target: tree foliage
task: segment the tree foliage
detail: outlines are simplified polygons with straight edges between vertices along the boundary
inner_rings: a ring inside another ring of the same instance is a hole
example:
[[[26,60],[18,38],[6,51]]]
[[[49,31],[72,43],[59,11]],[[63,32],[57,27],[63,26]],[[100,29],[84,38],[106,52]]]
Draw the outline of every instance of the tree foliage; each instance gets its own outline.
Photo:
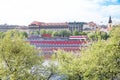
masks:
[[[41,28],[40,33],[41,35],[46,34],[46,30],[42,29]]]
[[[26,32],[20,32],[20,33],[24,38],[28,38],[28,33]]]
[[[89,39],[93,40],[93,41],[97,40],[96,41],[100,39],[103,40],[107,40],[109,38],[109,34],[105,32],[101,31],[94,31],[96,32],[92,32],[88,34]]]
[[[79,32],[79,35],[87,35],[89,33],[87,32]]]
[[[80,68],[79,61],[79,59],[77,58],[78,57],[73,54],[68,52],[62,51],[64,50],[60,50],[56,53],[58,54],[53,55],[54,59],[55,57],[58,62],[58,72],[60,72],[60,74],[63,74],[69,77],[67,78],[66,76],[67,79],[66,80],[68,80],[68,79],[71,80],[80,80],[81,76],[79,68]]]
[[[15,30],[11,30],[11,36],[14,36],[14,32],[16,32],[16,34],[20,37],[27,38],[28,37],[28,33],[26,32]],[[6,36],[6,32],[0,32],[0,39],[2,39]]]
[[[115,79],[119,80],[120,78],[120,34],[120,27],[117,27],[112,31],[109,39],[105,41],[106,40],[98,40],[98,42],[94,43],[85,50],[81,51],[77,56],[74,54],[69,53],[65,52],[58,51],[57,58],[58,63],[59,63],[58,68],[61,74],[64,74],[69,76],[69,80],[115,80]]]
[[[75,30],[73,32],[73,36],[75,36],[79,35],[79,31]]]
[[[41,64],[42,61],[38,55],[37,57],[37,52],[33,46],[29,46],[31,45],[25,42],[25,41],[21,39],[17,31],[8,31],[7,33],[6,31],[5,37],[2,39],[0,39],[0,78],[4,80],[10,79],[11,80],[30,80],[30,79],[34,80],[36,77],[30,73],[31,68],[35,65],[37,65]]]
[[[69,37],[71,34],[72,33],[68,30],[63,30],[59,31],[53,31],[52,34],[53,37]]]
[[[5,36],[5,32],[0,32],[0,39],[1,39]]]
[[[60,32],[59,30],[59,35],[62,37],[69,37],[71,34],[69,30],[61,30]]]
[[[55,37],[60,36],[58,31],[53,31],[52,36]]]

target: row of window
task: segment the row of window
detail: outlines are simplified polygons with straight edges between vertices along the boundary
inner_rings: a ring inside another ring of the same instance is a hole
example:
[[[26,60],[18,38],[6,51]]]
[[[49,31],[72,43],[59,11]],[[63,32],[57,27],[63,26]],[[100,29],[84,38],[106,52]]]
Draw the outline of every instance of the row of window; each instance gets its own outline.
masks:
[[[30,43],[35,43],[48,44],[70,44],[81,43],[85,43],[85,41],[83,40],[78,40],[74,41],[30,41]]]
[[[73,47],[75,48],[71,47],[66,47],[68,48],[64,47],[60,48],[61,47],[58,48],[54,47],[50,48],[46,47],[48,48],[37,48],[40,50],[44,51],[49,50],[53,51],[54,50],[60,50],[58,49],[65,50],[80,50],[80,48],[78,47]]]

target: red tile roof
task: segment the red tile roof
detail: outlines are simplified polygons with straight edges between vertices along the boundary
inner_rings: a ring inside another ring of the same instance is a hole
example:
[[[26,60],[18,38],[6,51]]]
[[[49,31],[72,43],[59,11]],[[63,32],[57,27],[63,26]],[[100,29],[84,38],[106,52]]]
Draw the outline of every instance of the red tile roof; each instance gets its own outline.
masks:
[[[67,26],[69,24],[67,23],[45,23],[41,24],[41,26]]]
[[[47,27],[52,26],[67,26],[69,24],[65,22],[66,23],[47,23],[35,21],[34,21],[29,25],[33,26],[31,25],[40,26],[49,26]]]
[[[39,26],[42,24],[44,24],[44,22],[33,21],[30,25],[34,25]]]
[[[92,22],[89,22],[88,25],[92,27],[98,26],[95,24],[97,23]]]

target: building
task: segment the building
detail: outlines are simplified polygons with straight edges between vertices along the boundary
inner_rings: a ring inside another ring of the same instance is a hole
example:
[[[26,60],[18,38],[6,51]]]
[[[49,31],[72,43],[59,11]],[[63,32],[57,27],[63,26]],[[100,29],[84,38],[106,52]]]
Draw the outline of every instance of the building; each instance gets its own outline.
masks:
[[[33,22],[29,25],[29,30],[31,31],[44,29],[47,30],[52,30],[56,31],[61,30],[70,30],[72,33],[74,30],[83,31],[83,25],[87,23],[83,22],[72,22],[66,23],[68,22],[60,23],[47,23],[35,21]]]
[[[28,26],[24,26],[14,25],[3,24],[5,25],[0,25],[0,31],[5,32],[9,30],[13,30],[13,29],[21,31],[26,32],[28,33],[29,31]]]
[[[72,32],[76,30],[80,32],[85,31],[89,31],[96,30],[96,26],[98,26],[93,22],[85,23],[87,22],[70,22],[56,23],[47,23],[43,22],[33,21],[32,23],[27,26],[22,26],[14,25],[10,25],[4,24],[6,25],[0,25],[0,31],[5,31],[13,29],[18,29],[16,30],[24,31],[28,33],[30,33],[32,31],[36,31],[37,29],[37,31],[42,29],[56,31],[64,30],[68,30]]]
[[[35,49],[41,50],[41,53],[47,54],[51,54],[55,51],[59,50],[59,49],[69,52],[75,52],[80,51],[80,50],[84,45],[85,47],[87,37],[85,36],[71,36],[67,38],[66,37],[62,38],[64,37],[60,38],[62,37],[57,38],[53,37],[49,38],[45,37],[34,36],[30,36],[28,39],[28,42],[31,42],[29,43],[37,48]]]
[[[93,22],[90,22],[83,25],[83,30],[88,32],[93,31],[94,31],[98,28],[97,24]]]
[[[18,25],[11,25],[3,24],[5,25],[0,25],[0,31],[4,31],[3,32],[10,30],[19,28],[18,27]]]
[[[68,30],[68,23],[47,23],[35,21],[33,22],[29,25],[29,30],[31,31],[44,29],[47,30],[52,30],[56,31],[61,30]]]
[[[75,30],[79,31],[83,31],[83,25],[87,23],[83,22],[69,22],[68,25],[70,31],[73,32]]]
[[[41,29],[50,30],[56,31],[63,30],[70,30],[72,32],[75,30],[80,31],[78,32],[84,31],[84,27],[86,27],[83,25],[87,25],[88,27],[88,23],[84,22],[70,22],[56,23],[47,23],[43,22],[33,21],[32,23],[27,26],[21,26],[15,25],[11,25],[3,24],[5,25],[0,25],[0,31],[5,31],[13,29],[18,29],[16,30],[24,31],[28,33],[32,31],[41,30]]]
[[[112,20],[110,15],[108,21],[108,26],[104,25],[102,25],[100,31],[102,31],[108,33],[109,33],[109,32],[112,28]]]
[[[27,32],[25,33],[29,34],[29,31],[28,26],[19,26],[15,29],[20,31],[23,32]]]

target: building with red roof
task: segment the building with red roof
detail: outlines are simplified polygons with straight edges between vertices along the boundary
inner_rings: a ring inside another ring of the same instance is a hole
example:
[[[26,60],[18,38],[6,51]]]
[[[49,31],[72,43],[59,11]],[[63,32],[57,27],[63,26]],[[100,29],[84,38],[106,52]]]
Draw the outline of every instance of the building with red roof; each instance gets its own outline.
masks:
[[[29,26],[29,30],[31,31],[44,29],[47,30],[52,30],[56,31],[61,30],[70,30],[71,32],[75,30],[82,31],[83,31],[83,25],[87,23],[83,22],[72,22],[66,23],[68,22],[60,23],[47,23],[35,21],[33,21]]]
[[[41,24],[45,24],[43,22],[35,21],[34,21],[28,26],[40,26]]]

